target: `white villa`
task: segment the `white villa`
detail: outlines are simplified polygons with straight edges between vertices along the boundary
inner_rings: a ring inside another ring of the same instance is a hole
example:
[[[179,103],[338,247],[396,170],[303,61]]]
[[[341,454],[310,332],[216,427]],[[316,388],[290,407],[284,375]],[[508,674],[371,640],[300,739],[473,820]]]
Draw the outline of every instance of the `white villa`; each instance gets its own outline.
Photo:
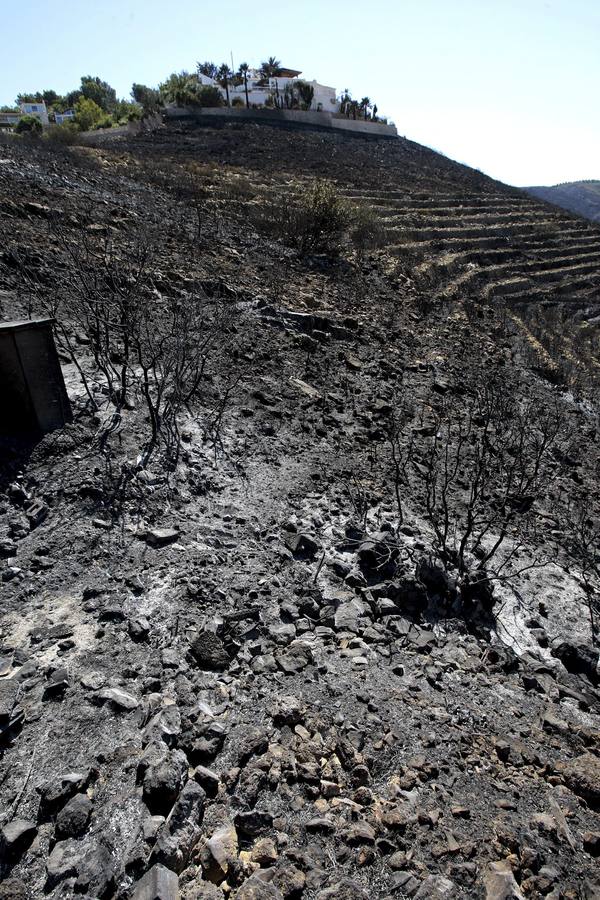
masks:
[[[250,107],[259,107],[273,105],[285,105],[286,86],[289,91],[300,78],[301,71],[281,67],[276,76],[264,77],[258,69],[249,69],[247,78],[248,100]],[[339,103],[336,97],[336,92],[335,88],[323,85],[314,80],[305,82],[313,88],[314,92],[311,110],[335,113],[339,111]],[[228,84],[230,103],[236,100],[235,105],[241,105],[246,106],[246,96],[244,83],[239,84]],[[226,90],[215,79],[202,74],[198,74],[199,81],[203,85],[216,87],[226,100]]]

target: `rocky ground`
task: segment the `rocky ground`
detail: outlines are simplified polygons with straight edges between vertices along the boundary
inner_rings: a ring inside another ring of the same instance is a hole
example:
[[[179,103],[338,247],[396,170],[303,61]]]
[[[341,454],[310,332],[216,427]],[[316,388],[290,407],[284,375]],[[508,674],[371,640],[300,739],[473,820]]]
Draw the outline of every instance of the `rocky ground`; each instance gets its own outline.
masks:
[[[74,256],[68,247],[109,236],[115,244],[143,228],[162,235],[151,264],[157,293],[196,291],[222,324],[208,357],[203,396],[181,414],[181,454],[173,467],[158,450],[144,469],[135,469],[147,423],[142,406],[133,402],[106,436],[112,412],[79,326],[61,320],[99,402],[91,411],[73,358],[61,350],[75,423],[25,448],[5,440],[0,475],[0,733],[0,897],[289,900],[399,898],[594,898],[600,896],[600,677],[578,567],[566,564],[556,497],[577,490],[597,494],[596,409],[585,399],[561,390],[521,364],[522,355],[500,312],[454,302],[432,308],[413,282],[381,252],[303,258],[242,220],[229,188],[236,178],[282,183],[315,175],[324,158],[338,182],[429,192],[452,188],[498,192],[499,185],[412,144],[282,132],[249,126],[184,133],[161,132],[129,143],[61,153],[8,145],[0,150],[0,316],[7,320],[47,311],[67,296],[78,265],[92,278],[96,256]],[[537,531],[521,551],[524,573],[494,587],[494,602],[476,610],[457,602],[451,576],[432,556],[434,538],[415,479],[403,483],[400,522],[388,436],[394,411],[411,406],[415,441],[428,440],[427,413],[449,398],[468,396],[483,372],[499,372],[509,392],[558,405],[570,448],[552,461],[553,495],[536,509]],[[181,184],[181,165],[197,166],[208,192],[200,236]],[[525,568],[541,552],[543,565]]]

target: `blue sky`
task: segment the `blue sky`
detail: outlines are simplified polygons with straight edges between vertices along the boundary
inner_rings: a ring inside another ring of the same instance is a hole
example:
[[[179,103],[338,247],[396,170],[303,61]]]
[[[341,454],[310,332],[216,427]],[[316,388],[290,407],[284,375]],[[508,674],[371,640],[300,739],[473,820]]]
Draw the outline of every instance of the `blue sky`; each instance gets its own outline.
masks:
[[[253,65],[272,54],[309,77],[341,89],[347,86],[357,98],[367,95],[396,122],[400,133],[514,185],[547,184],[600,176],[600,2],[596,0],[352,0],[281,0],[277,3],[197,0],[87,0],[5,0],[1,3],[3,39],[0,61],[0,104],[12,103],[18,92],[49,88],[64,92],[76,86],[82,74],[100,75],[127,97],[133,81],[155,85],[174,70],[193,69],[199,59],[246,61]]]

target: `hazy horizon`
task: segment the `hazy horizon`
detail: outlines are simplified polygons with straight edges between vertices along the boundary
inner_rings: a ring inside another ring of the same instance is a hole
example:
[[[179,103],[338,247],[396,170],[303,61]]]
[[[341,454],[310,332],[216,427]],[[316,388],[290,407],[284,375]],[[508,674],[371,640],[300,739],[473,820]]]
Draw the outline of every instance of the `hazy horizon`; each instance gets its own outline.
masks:
[[[489,9],[474,0],[459,0],[451,6],[438,0],[423,0],[419,4],[376,0],[366,8],[334,0],[324,7],[312,0],[302,6],[283,4],[264,13],[233,0],[225,13],[184,0],[169,10],[155,0],[109,0],[81,15],[81,7],[72,0],[25,0],[2,15],[7,35],[28,35],[27,42],[6,41],[0,73],[0,105],[12,105],[18,93],[49,89],[64,93],[78,86],[81,75],[98,75],[115,87],[119,96],[128,97],[133,81],[155,86],[173,71],[194,70],[198,60],[208,59],[257,65],[270,55],[339,91],[348,87],[355,97],[369,96],[397,124],[398,133],[515,186],[554,185],[562,182],[600,179],[600,125],[594,113],[600,84],[600,60],[596,49],[600,32],[600,8],[586,0],[530,0],[526,3],[510,0]]]

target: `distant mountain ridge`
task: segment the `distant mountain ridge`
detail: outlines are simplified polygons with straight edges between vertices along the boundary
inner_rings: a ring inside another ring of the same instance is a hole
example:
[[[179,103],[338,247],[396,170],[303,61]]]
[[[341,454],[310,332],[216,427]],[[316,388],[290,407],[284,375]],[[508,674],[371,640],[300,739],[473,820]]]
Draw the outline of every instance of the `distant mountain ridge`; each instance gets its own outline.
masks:
[[[596,222],[600,222],[600,180],[587,180],[560,184],[552,186],[537,186],[525,188],[526,192],[537,198],[554,204]]]

